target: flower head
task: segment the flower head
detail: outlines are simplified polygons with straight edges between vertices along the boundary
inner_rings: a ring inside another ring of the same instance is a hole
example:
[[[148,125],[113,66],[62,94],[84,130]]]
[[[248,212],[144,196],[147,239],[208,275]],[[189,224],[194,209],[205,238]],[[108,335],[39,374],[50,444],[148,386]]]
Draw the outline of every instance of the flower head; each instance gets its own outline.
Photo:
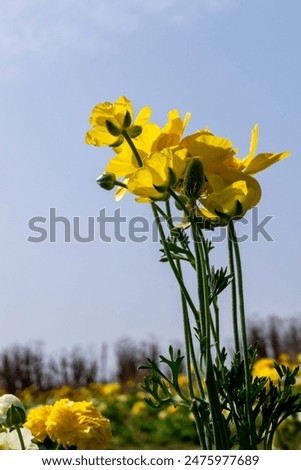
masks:
[[[53,405],[43,405],[45,406],[40,406],[30,409],[27,416],[27,420],[23,427],[30,429],[35,437],[39,442],[43,442],[47,436],[46,422],[53,408]]]
[[[66,448],[75,447],[82,450],[105,449],[109,446],[112,436],[111,434],[110,421],[101,415],[92,403],[84,401],[76,402],[66,399],[62,399],[51,405],[41,406],[30,410],[25,427],[30,429],[33,434],[38,441],[43,442],[47,436],[52,440]]]
[[[114,103],[106,102],[98,104],[95,106],[90,117],[90,123],[93,129],[89,130],[86,135],[86,143],[97,146],[110,145],[108,146],[118,147],[122,144],[124,139],[122,134],[124,130],[128,130],[132,137],[141,133],[142,127],[150,117],[151,113],[151,109],[148,107],[144,107],[138,115],[133,125],[132,126],[133,112],[132,102],[124,96],[120,96]]]
[[[160,200],[165,200],[169,197],[168,188],[174,186],[183,177],[186,166],[187,150],[177,147],[165,149],[160,152],[157,151],[151,154],[144,162],[144,166],[136,171],[133,176],[129,180],[127,186],[129,191],[140,197],[136,199],[140,202],[146,202]]]
[[[66,399],[62,399],[54,404],[52,410],[47,419],[46,424],[47,432],[51,439],[57,442],[67,448],[75,445],[80,450],[106,449],[109,445],[111,438],[111,432],[109,420],[103,417],[91,403],[83,401],[81,402],[74,402]]]
[[[17,408],[20,408],[25,414],[25,409],[21,401],[15,395],[11,394],[5,394],[0,397],[0,424],[6,420],[7,413],[10,407],[13,405]]]
[[[188,112],[182,120],[177,110],[173,110],[168,113],[168,120],[161,130],[156,123],[147,123],[142,126],[142,131],[140,135],[133,139],[136,149],[140,156],[143,166],[150,155],[156,152],[164,152],[166,149],[179,146],[182,136],[191,115]],[[131,148],[124,142],[118,149],[118,155],[111,159],[106,168],[106,172],[114,173],[117,178],[124,177],[123,183],[128,183],[129,178],[133,177],[139,166]],[[119,200],[128,190],[118,188],[116,194],[116,199]]]

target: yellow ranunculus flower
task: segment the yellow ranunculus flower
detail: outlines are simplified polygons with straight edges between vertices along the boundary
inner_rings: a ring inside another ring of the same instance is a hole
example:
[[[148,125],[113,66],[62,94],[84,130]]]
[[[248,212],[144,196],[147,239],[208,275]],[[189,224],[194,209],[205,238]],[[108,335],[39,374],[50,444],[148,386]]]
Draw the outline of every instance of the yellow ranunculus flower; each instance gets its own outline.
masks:
[[[154,152],[144,160],[144,166],[138,169],[129,180],[127,186],[129,191],[140,197],[136,199],[139,202],[147,202],[159,200],[166,200],[169,196],[167,187],[175,185],[176,181],[170,181],[174,176],[177,181],[183,177],[187,162],[187,150],[177,147],[165,149],[160,152]]]
[[[221,174],[207,173],[207,192],[201,200],[202,205],[205,207],[205,211],[200,210],[204,217],[216,219],[218,215],[224,214],[227,217],[243,217],[247,211],[253,207],[259,202],[261,195],[261,189],[259,183],[252,177],[239,171],[232,169],[227,169]]]
[[[139,123],[142,127],[142,133],[133,140],[136,148],[140,156],[143,163],[152,153],[163,150],[168,147],[172,147],[176,146],[180,143],[182,135],[191,116],[187,112],[183,120],[177,110],[173,110],[168,113],[168,118],[167,122],[162,129],[155,123]],[[110,160],[105,170],[107,172],[115,174],[116,178],[124,177],[123,183],[127,184],[130,177],[136,172],[139,167],[131,149],[125,141],[121,146],[117,147],[118,155]],[[127,190],[123,188],[118,188],[116,192],[116,200],[122,199]],[[138,123],[136,118],[135,124]]]
[[[88,131],[86,135],[86,143],[97,146],[102,146],[106,145],[110,146],[114,146],[118,140],[121,144],[123,139],[118,135],[118,129],[121,134],[124,129],[124,124],[127,112],[133,120],[133,109],[131,101],[124,96],[120,96],[114,104],[107,102],[97,104],[94,108],[90,117],[90,123],[93,129]],[[149,119],[151,115],[151,108],[146,106],[140,112],[136,118],[134,124],[136,125],[143,126]],[[117,129],[117,136],[111,134],[108,129],[107,124],[108,121]],[[115,150],[119,153],[118,146]]]
[[[225,138],[213,135],[208,129],[202,130],[186,137],[181,141],[181,145],[188,149],[190,156],[200,159],[207,182],[204,186],[204,190],[201,196],[200,201],[204,208],[200,208],[200,213],[205,217],[213,219],[218,219],[217,213],[225,214],[227,217],[242,216],[250,209],[259,203],[261,195],[261,189],[259,183],[250,176],[285,158],[290,154],[289,152],[275,153],[262,153],[255,156],[258,139],[258,124],[253,127],[249,153],[247,157],[242,160],[237,157],[237,149],[234,148],[231,141]]]

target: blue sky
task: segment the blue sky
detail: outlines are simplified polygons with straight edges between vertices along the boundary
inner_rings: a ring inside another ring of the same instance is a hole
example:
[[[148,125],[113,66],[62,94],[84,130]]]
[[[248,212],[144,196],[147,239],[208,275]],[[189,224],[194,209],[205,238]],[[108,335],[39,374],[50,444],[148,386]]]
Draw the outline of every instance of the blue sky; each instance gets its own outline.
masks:
[[[30,243],[28,222],[33,216],[48,217],[50,208],[56,208],[56,214],[70,219],[79,218],[82,234],[87,227],[88,217],[97,217],[103,207],[110,216],[119,207],[123,217],[139,215],[152,219],[149,205],[137,205],[130,195],[116,204],[113,193],[100,190],[95,182],[112,153],[108,150],[86,146],[84,138],[89,127],[89,114],[96,103],[115,100],[122,94],[132,100],[136,112],[144,105],[152,106],[154,121],[164,125],[168,110],[176,108],[183,114],[188,110],[192,115],[187,132],[208,126],[214,133],[230,138],[242,157],[247,153],[253,124],[259,123],[259,151],[291,151],[292,156],[257,176],[264,192],[259,207],[259,216],[274,215],[268,226],[273,242],[249,240],[242,245],[248,316],[260,320],[272,314],[287,316],[300,315],[299,267],[300,263],[300,133],[301,125],[300,2],[293,0],[288,5],[279,0],[191,0],[187,2],[176,0],[60,0],[2,0],[0,8],[0,76],[1,80],[0,143],[2,177],[0,206],[2,223],[1,238],[1,347],[41,340],[50,351],[76,345],[88,347],[106,342],[113,346],[120,337],[128,336],[138,341],[154,337],[168,346],[170,341],[182,339],[182,324],[177,287],[167,266],[160,264],[157,243],[102,242],[96,234],[94,242],[80,243],[73,239],[65,244],[62,230],[58,230],[56,242]],[[222,326],[226,339],[231,335],[226,299]],[[224,264],[226,246],[217,247],[216,264]]]

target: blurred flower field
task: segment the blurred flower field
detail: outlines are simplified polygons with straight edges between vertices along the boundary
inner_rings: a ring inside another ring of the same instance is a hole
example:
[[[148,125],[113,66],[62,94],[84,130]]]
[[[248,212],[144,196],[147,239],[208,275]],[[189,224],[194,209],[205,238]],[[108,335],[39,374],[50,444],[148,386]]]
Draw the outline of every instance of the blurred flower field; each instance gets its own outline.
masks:
[[[159,449],[199,449],[199,442],[194,421],[187,407],[168,405],[153,408],[145,401],[150,398],[142,386],[144,379],[149,372],[137,368],[149,357],[156,359],[158,355],[156,343],[135,343],[129,340],[119,340],[116,352],[117,371],[110,375],[104,368],[104,361],[86,356],[79,348],[50,359],[38,346],[22,347],[12,347],[0,353],[0,450],[21,448],[13,428],[3,426],[4,415],[3,396],[17,397],[24,408],[24,424],[21,428],[26,448],[55,449],[58,444],[47,435],[48,430],[43,423],[50,411],[54,412],[48,427],[53,439],[59,437],[62,444],[61,448],[78,448],[74,446],[67,446],[66,428],[72,431],[73,442],[82,448],[96,448],[146,450]],[[291,371],[301,364],[300,343],[301,327],[299,318],[282,320],[276,316],[263,321],[259,330],[257,322],[249,325],[250,340],[258,345],[258,357],[253,369],[253,377],[268,377],[273,384],[282,388],[285,375],[281,381],[274,366],[275,360]],[[272,448],[288,450],[301,450],[301,414],[297,413],[283,421],[276,434]],[[292,387],[294,392],[301,391],[301,374],[299,370]],[[185,389],[187,380],[182,370],[179,376],[179,385]],[[74,421],[66,418],[67,406],[79,419]],[[88,441],[84,430],[93,427],[97,430],[94,434],[88,433]],[[56,424],[67,422],[65,429],[59,429]]]
[[[92,403],[102,416],[109,420],[112,433],[112,439],[108,447],[110,449],[198,449],[199,447],[197,435],[192,417],[186,408],[168,406],[155,409],[149,406],[146,402],[147,394],[142,390],[140,385],[129,379],[126,383],[122,384],[118,382],[98,383],[92,383],[84,387],[75,388],[68,385],[46,391],[39,391],[34,385],[23,390],[17,391],[16,395],[24,405],[27,414],[32,410],[51,405],[68,399],[74,402],[85,402]],[[297,415],[284,421],[275,439],[274,448],[279,449],[301,449],[301,416]],[[275,375],[274,360],[270,358],[261,358],[257,362],[253,372],[257,375],[269,376],[274,383],[278,380]],[[283,355],[280,359],[282,363],[292,366],[287,355]],[[301,377],[300,372],[295,383],[296,390],[301,388]],[[49,438],[45,437],[45,448],[52,448]],[[185,385],[185,377],[181,376],[182,385]],[[0,396],[4,394],[6,390],[0,390]],[[39,447],[43,449],[41,442]]]

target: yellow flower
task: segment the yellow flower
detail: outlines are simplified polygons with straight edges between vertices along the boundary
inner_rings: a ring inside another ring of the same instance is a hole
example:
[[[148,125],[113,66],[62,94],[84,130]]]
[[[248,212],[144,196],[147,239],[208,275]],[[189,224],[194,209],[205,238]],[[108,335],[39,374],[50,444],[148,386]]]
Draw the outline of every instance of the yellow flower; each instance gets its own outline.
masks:
[[[30,429],[35,438],[40,442],[44,441],[47,435],[46,422],[48,417],[53,409],[53,405],[46,405],[30,409],[27,416],[27,420],[23,427]]]
[[[66,448],[73,446],[80,450],[105,449],[109,446],[111,439],[111,430],[109,420],[103,417],[93,405],[93,404],[85,401],[75,402],[66,399],[62,399],[51,405],[41,406],[30,410],[24,427],[29,429],[38,441],[43,442],[47,436],[54,441]]]
[[[190,117],[190,113],[186,113],[183,121],[177,110],[173,110],[168,113],[168,118],[167,122],[162,129],[155,123],[145,123],[142,127],[142,133],[133,140],[138,153],[144,165],[147,158],[153,153],[163,151],[165,148],[177,146],[180,142],[182,136]],[[105,170],[107,172],[115,174],[116,178],[124,177],[123,183],[128,184],[129,177],[133,176],[139,167],[136,159],[132,151],[125,141],[120,147],[117,147],[118,155],[110,160]],[[116,192],[116,200],[120,200],[128,191],[124,188],[118,188]]]
[[[51,412],[46,421],[46,427],[49,437],[60,444],[65,448],[74,446],[78,449],[83,450],[88,450],[107,449],[111,440],[111,430],[109,420],[103,417],[91,403],[83,401],[79,402],[74,402],[67,399],[62,399],[54,404]]]
[[[111,146],[118,146],[123,142],[122,131],[130,127],[133,117],[133,109],[131,101],[124,96],[120,96],[113,104],[109,102],[100,103],[95,106],[90,117],[90,123],[93,128],[86,133],[86,143],[91,145],[100,146],[108,145]],[[148,107],[144,107],[138,115],[134,123],[137,126],[143,126],[150,117],[151,113],[151,109]],[[128,122],[128,117],[131,120]]]
[[[168,188],[169,186],[173,186],[183,177],[187,162],[187,150],[177,147],[162,150],[161,152],[154,152],[149,157],[144,160],[144,166],[138,169],[129,180],[127,186],[129,191],[139,196],[137,199],[138,202],[147,202],[159,200],[165,200],[169,197]]]
[[[133,404],[133,405],[131,409],[131,414],[134,415],[139,415],[145,410],[146,406],[147,406],[145,401],[139,400]]]
[[[225,214],[224,223],[226,223],[228,217],[242,217],[248,210],[257,205],[261,197],[261,189],[259,183],[250,175],[252,175],[287,157],[291,153],[287,152],[277,153],[262,153],[255,156],[258,139],[258,124],[253,127],[249,153],[242,161],[236,156],[237,152],[230,140],[212,134],[210,130],[206,129],[197,132],[184,138],[181,142],[181,145],[188,149],[190,156],[200,159],[207,182],[204,186],[200,201],[204,208],[200,208],[200,214],[206,217],[218,220],[218,215]]]
[[[271,379],[274,383],[278,383],[280,379],[278,374],[275,368],[274,363],[276,362],[274,359],[270,358],[261,358],[256,361],[253,368],[253,376],[256,377],[267,377]]]
[[[111,383],[107,383],[102,385],[101,390],[101,394],[105,396],[110,396],[118,394],[122,393],[121,392],[121,385],[117,382],[113,382]]]
[[[219,216],[234,217],[243,217],[248,210],[257,205],[261,196],[261,189],[259,183],[255,179],[248,175],[233,169],[228,169],[219,174],[211,173],[207,173],[206,177],[208,181],[207,185],[207,193],[200,200],[205,209],[199,209],[204,217],[215,219]]]

